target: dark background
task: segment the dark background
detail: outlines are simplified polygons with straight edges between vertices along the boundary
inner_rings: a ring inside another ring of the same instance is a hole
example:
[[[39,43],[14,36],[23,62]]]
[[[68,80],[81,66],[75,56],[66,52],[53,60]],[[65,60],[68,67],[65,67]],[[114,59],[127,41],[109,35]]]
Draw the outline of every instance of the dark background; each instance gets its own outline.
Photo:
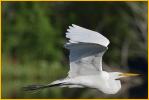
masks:
[[[147,58],[147,2],[2,2],[2,98],[147,98],[147,91],[148,87],[147,80],[147,73],[148,67]],[[62,46],[66,43],[65,33],[69,25],[74,24],[99,32],[108,38],[111,42],[108,50],[105,54],[103,58],[103,69],[107,71],[115,71],[130,72],[139,73],[143,76],[128,78],[124,78],[122,81],[122,88],[117,94],[113,95],[107,95],[93,89],[76,89],[62,88],[56,87],[39,91],[29,92],[24,92],[20,88],[29,84],[46,84],[58,79],[66,77],[69,69],[69,61],[68,59],[69,51]]]

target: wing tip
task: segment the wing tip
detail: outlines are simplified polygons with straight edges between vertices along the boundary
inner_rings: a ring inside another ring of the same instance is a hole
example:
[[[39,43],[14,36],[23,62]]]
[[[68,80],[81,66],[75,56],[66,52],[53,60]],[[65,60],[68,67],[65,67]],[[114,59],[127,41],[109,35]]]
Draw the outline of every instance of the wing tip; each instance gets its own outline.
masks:
[[[82,27],[75,24],[71,24],[67,30],[68,31],[64,34],[66,34],[66,38],[70,39],[69,43],[70,41],[74,41],[75,40],[76,42],[76,38],[78,42],[78,38],[75,37],[76,35],[79,36],[81,35],[81,38],[83,34],[80,33],[79,35],[78,33],[76,34],[77,29],[78,31],[79,33],[80,31],[80,30],[84,32],[85,31],[86,33],[86,31],[90,32],[94,32],[96,36],[95,37],[95,38],[97,41],[93,42],[94,40],[93,38],[92,40],[87,42],[87,43],[90,42],[100,44],[106,47],[110,44],[110,41],[107,39],[109,38],[107,38],[103,35],[96,31],[93,31]],[[79,40],[79,42],[84,42],[84,40]],[[105,42],[99,40],[102,38]],[[99,39],[97,40],[96,35],[97,37],[97,34]]]

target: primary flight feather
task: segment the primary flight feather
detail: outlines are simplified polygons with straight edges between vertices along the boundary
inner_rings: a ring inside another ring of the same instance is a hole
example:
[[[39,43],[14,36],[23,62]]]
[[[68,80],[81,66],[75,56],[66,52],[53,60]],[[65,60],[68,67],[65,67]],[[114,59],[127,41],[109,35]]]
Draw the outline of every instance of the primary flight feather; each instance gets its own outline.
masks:
[[[65,48],[69,49],[70,53],[69,57],[70,65],[70,69],[68,73],[68,75],[65,79],[57,80],[49,84],[45,85],[30,85],[26,87],[24,87],[24,90],[33,90],[42,89],[44,88],[56,86],[74,88],[82,88],[87,87],[96,89],[104,93],[109,94],[114,94],[118,92],[121,88],[121,84],[119,78],[139,75],[137,74],[133,74],[118,72],[107,72],[102,70],[102,57],[105,52],[108,48],[109,43],[110,43],[108,39],[99,33],[94,31],[89,30],[85,28],[72,24],[72,26],[69,26],[69,29],[67,29],[66,36],[69,40],[69,42],[65,44]]]

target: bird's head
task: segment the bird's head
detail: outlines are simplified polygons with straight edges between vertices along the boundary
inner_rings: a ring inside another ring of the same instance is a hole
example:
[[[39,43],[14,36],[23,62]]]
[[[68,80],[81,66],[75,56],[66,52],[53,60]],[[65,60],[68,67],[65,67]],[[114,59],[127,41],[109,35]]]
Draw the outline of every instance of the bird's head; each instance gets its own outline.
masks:
[[[125,77],[132,77],[141,75],[142,74],[132,73],[127,73],[117,72],[113,72],[112,71],[111,76],[117,80]]]

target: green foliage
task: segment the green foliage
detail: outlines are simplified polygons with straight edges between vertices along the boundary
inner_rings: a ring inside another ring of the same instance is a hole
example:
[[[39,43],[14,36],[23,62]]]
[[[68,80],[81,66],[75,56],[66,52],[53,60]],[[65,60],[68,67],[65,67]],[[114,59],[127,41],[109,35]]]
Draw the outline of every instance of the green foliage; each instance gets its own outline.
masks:
[[[52,25],[51,20],[45,11],[42,7],[40,7],[39,3],[33,3],[32,5],[29,3],[19,3],[13,5],[17,7],[7,6],[10,7],[6,9],[11,9],[10,13],[12,13],[12,15],[11,16],[7,15],[4,22],[4,28],[7,27],[11,29],[2,29],[5,31],[3,31],[5,35],[2,37],[7,38],[9,37],[10,38],[6,41],[4,38],[3,40],[3,44],[4,46],[3,51],[5,51],[8,46],[8,52],[12,52],[12,55],[19,57],[19,59],[23,60],[27,60],[29,61],[35,59],[44,59],[52,61],[58,60],[60,59],[62,55],[60,50],[62,39],[58,29]],[[8,23],[7,19],[10,19]],[[49,14],[50,12],[50,11],[48,12]]]

